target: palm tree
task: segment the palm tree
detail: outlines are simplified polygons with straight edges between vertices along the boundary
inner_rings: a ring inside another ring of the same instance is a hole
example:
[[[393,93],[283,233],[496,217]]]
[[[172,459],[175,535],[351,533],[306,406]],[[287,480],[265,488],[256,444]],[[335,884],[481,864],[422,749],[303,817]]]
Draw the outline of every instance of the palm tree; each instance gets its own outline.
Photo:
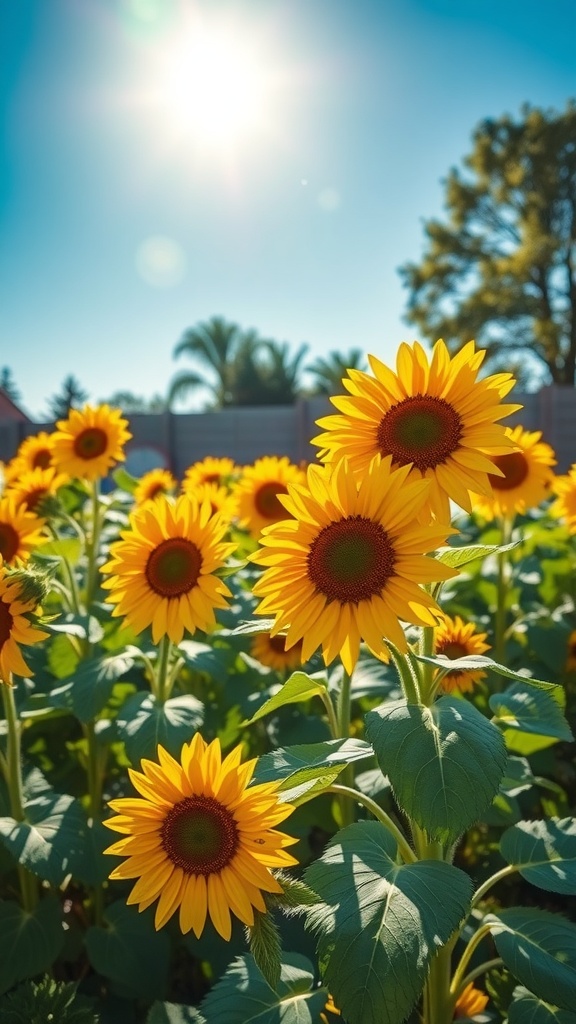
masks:
[[[230,384],[235,351],[241,336],[241,330],[237,324],[227,322],[224,318],[215,316],[208,320],[186,330],[174,351],[174,357],[186,354],[197,360],[209,373],[208,378],[200,373],[184,371],[176,375],[169,388],[168,401],[170,406],[176,398],[182,398],[190,391],[199,387],[207,388],[213,394],[215,407],[223,407],[231,404]]]
[[[289,344],[285,342],[265,341],[267,352],[269,401],[265,404],[293,404],[301,390],[300,379],[302,361],[307,353],[309,346],[304,343],[300,345],[295,355],[291,357]]]
[[[313,375],[314,379],[312,393],[318,395],[334,395],[342,391],[342,380],[346,375],[348,369],[366,370],[366,361],[364,351],[358,348],[351,348],[346,354],[335,351],[329,352],[325,358],[320,357],[306,368],[307,372]]]

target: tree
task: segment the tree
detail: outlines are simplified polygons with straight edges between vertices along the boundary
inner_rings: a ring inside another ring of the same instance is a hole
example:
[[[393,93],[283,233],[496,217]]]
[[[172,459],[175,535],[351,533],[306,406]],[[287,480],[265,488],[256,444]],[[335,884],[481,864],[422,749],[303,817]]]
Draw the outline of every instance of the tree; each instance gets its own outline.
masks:
[[[425,221],[426,244],[422,262],[405,264],[399,271],[410,291],[407,319],[417,325],[429,342],[443,336],[452,352],[472,337],[488,352],[487,364],[493,369],[520,366],[536,381],[576,385],[576,104],[572,101],[562,113],[523,106],[521,120],[515,121],[509,116],[482,121],[474,131],[472,152],[464,158],[464,173],[452,168],[445,182],[445,203],[449,219]]]
[[[11,368],[5,366],[0,369],[0,388],[12,401],[17,403],[21,399],[21,394],[14,380]]]
[[[64,419],[68,416],[71,409],[80,407],[86,400],[88,396],[87,392],[83,390],[80,384],[73,375],[69,375],[63,380],[61,392],[53,396],[48,401],[49,415],[52,420]]]
[[[305,369],[313,376],[312,393],[316,395],[334,395],[343,391],[342,380],[347,374],[347,369],[366,369],[366,361],[364,351],[359,348],[352,348],[346,354],[331,350],[325,358],[319,357]]]
[[[216,407],[223,407],[231,404],[230,382],[235,350],[240,340],[241,332],[237,324],[226,322],[224,318],[215,316],[205,323],[200,323],[186,331],[174,351],[174,358],[185,354],[197,360],[208,372],[208,377],[191,371],[183,371],[174,378],[170,386],[168,400],[170,405],[178,398],[183,398],[192,390],[202,387],[211,391]]]

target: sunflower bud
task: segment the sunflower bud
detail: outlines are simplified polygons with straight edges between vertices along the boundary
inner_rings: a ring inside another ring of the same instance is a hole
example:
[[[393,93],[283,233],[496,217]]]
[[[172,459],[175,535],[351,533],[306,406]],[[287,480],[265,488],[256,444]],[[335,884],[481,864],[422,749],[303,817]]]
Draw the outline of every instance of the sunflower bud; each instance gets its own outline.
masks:
[[[15,567],[5,566],[5,578],[11,584],[17,584],[19,588],[19,599],[26,604],[31,603],[35,608],[45,600],[51,589],[52,579],[57,567],[41,568],[30,561],[25,566],[21,564]]]

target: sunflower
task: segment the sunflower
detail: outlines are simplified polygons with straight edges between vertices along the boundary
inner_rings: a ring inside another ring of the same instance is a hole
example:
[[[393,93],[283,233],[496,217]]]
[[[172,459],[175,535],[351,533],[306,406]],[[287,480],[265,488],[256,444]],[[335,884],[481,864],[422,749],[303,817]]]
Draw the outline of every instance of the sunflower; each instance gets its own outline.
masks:
[[[0,681],[8,685],[12,685],[11,674],[27,677],[31,672],[23,658],[19,645],[31,645],[47,638],[48,634],[32,625],[29,615],[37,609],[37,601],[25,599],[22,583],[15,576],[11,576],[5,565],[0,557]]]
[[[13,494],[7,491],[4,497],[0,498],[0,555],[5,563],[12,564],[17,560],[27,560],[38,545],[45,543],[48,539],[43,532],[45,521],[21,505],[18,505]]]
[[[200,938],[208,914],[219,934],[226,940],[231,939],[231,910],[246,926],[254,925],[254,908],[265,913],[266,906],[262,893],[282,893],[282,888],[270,871],[297,863],[283,848],[298,841],[275,829],[293,810],[291,805],[279,802],[276,792],[279,782],[249,785],[257,759],[241,764],[241,744],[235,748],[222,760],[219,739],[206,743],[197,732],[190,743],[183,745],[179,762],[158,746],[158,763],[143,759],[141,772],[130,770],[130,777],[141,797],[112,800],[110,805],[119,815],[104,821],[107,826],[126,835],[105,852],[129,858],[111,872],[110,879],[138,879],[126,901],[143,910],[159,898],[155,914],[155,928],[160,929],[179,908],[179,923],[183,934],[192,930]]]
[[[487,456],[502,455],[513,450],[513,444],[498,421],[522,406],[500,404],[515,382],[509,373],[501,373],[478,380],[477,375],[485,354],[484,350],[476,351],[472,340],[452,359],[444,342],[439,340],[434,347],[430,364],[419,342],[399,346],[396,374],[373,355],[368,357],[374,376],[352,368],[342,382],[351,395],[330,398],[342,415],[332,415],[316,421],[326,430],[311,442],[321,447],[320,457],[326,462],[342,456],[348,457],[353,471],[363,473],[375,454],[390,456],[395,466],[409,466],[414,477],[429,479],[431,484],[429,502],[433,515],[440,521],[450,522],[449,498],[471,512],[470,492],[491,494],[488,473],[494,473],[494,462]]]
[[[41,512],[42,504],[47,498],[55,496],[59,488],[68,482],[67,474],[59,473],[53,465],[45,469],[40,467],[22,472],[18,479],[11,483],[6,493],[14,498],[16,505],[21,506],[33,512]]]
[[[215,483],[219,485],[226,485],[236,473],[238,468],[232,459],[227,457],[216,457],[208,456],[201,460],[196,462],[186,469],[184,479],[184,483],[189,482],[192,484]]]
[[[158,468],[145,473],[140,479],[134,493],[134,500],[136,505],[140,505],[147,501],[154,500],[160,495],[173,495],[177,487],[177,482],[173,475],[166,469]]]
[[[212,514],[220,513],[226,520],[230,524],[237,514],[237,497],[224,486],[212,482],[195,483],[185,479],[182,485],[183,493],[194,496],[200,504],[207,499],[211,506]]]
[[[485,641],[487,633],[476,633],[474,623],[465,623],[458,614],[453,618],[443,614],[442,619],[435,632],[434,652],[453,660],[472,655],[481,655],[491,648]],[[456,690],[460,692],[471,692],[474,685],[487,675],[483,670],[450,670],[441,680],[442,691],[449,692]]]
[[[332,1015],[341,1016],[340,1010],[335,1005],[332,995],[329,992],[327,998],[324,1008],[324,1012],[319,1013],[322,1024],[329,1024],[329,1020],[326,1015],[327,1013]]]
[[[408,646],[399,619],[416,624],[435,625],[439,610],[434,600],[418,584],[450,578],[457,573],[439,561],[424,557],[423,553],[443,544],[450,527],[438,523],[422,526],[417,520],[428,499],[429,481],[409,479],[410,466],[393,469],[390,458],[382,460],[376,455],[361,478],[352,477],[346,460],[341,460],[333,467],[309,466],[307,473],[307,486],[289,485],[289,493],[282,502],[293,517],[266,528],[260,542],[264,547],[251,556],[251,560],[268,567],[252,589],[262,600],[256,609],[259,614],[275,614],[272,636],[287,629],[286,650],[302,639],[302,658],[306,662],[320,645],[327,665],[339,654],[346,670],[351,673],[358,657],[360,641],[364,639],[378,659],[388,660],[389,655],[384,636],[405,652]]]
[[[13,462],[20,467],[20,471],[29,471],[38,468],[46,469],[53,464],[52,456],[53,434],[42,431],[37,434],[25,438],[20,445]]]
[[[212,516],[208,501],[201,504],[185,494],[172,503],[161,494],[155,501],[140,506],[130,516],[128,529],[120,532],[121,539],[110,546],[110,559],[102,568],[102,572],[112,574],[101,585],[110,590],[109,601],[116,605],[111,615],[123,615],[137,634],[151,625],[154,644],[167,635],[176,645],[182,640],[185,628],[191,635],[198,628],[207,631],[215,625],[214,609],[227,607],[226,598],[232,596],[227,587],[215,574],[235,548],[234,544],[221,542],[228,525],[220,515]]]
[[[454,1018],[471,1018],[485,1009],[489,1001],[489,997],[479,989],[475,988],[473,983],[469,983],[464,989],[456,1001],[454,1013]]]
[[[289,484],[305,482],[305,474],[303,470],[289,461],[288,457],[266,456],[256,460],[252,466],[245,467],[235,489],[238,500],[239,525],[246,526],[253,536],[258,537],[263,528],[288,517],[286,510],[277,495],[287,495]]]
[[[576,629],[569,634],[567,645],[567,656],[565,668],[566,672],[572,672],[576,671]]]
[[[528,509],[537,507],[549,494],[554,475],[551,467],[556,464],[553,449],[546,443],[540,441],[541,431],[529,432],[519,426],[506,429],[507,434],[516,447],[516,451],[493,457],[493,462],[503,475],[488,474],[492,490],[491,496],[472,495],[472,504],[474,511],[489,521],[498,517],[513,517],[517,513],[523,513]]]
[[[289,671],[299,668],[302,664],[302,641],[297,641],[290,649],[286,651],[284,635],[272,635],[268,632],[263,632],[255,635],[252,641],[250,650],[251,656],[262,664],[279,672]]]
[[[125,458],[123,446],[132,436],[127,429],[128,421],[122,418],[121,410],[112,408],[104,404],[96,407],[87,405],[81,410],[72,409],[67,419],[56,422],[58,428],[53,435],[53,461],[59,471],[66,473],[69,477],[90,480],[105,476],[113,465]]]
[[[550,508],[550,515],[556,518],[565,520],[567,526],[571,534],[576,533],[576,462],[571,467],[567,474],[556,477],[553,483],[553,492],[558,496]]]

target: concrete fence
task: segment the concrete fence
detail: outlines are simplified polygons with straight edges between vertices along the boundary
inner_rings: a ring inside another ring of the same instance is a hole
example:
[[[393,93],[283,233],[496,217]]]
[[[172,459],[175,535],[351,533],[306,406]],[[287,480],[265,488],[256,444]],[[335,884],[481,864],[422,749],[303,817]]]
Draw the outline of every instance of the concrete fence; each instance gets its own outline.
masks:
[[[326,398],[302,399],[292,406],[226,409],[216,412],[181,414],[172,413],[150,414],[136,414],[128,416],[133,437],[127,448],[126,468],[136,476],[158,466],[168,467],[180,479],[190,464],[209,455],[230,457],[239,464],[249,464],[262,455],[285,455],[295,462],[315,459],[317,448],[310,444],[310,439],[320,432],[316,424],[316,419],[336,410]],[[576,388],[548,386],[535,393],[516,393],[508,399],[522,404],[524,409],[506,421],[512,424],[520,423],[528,430],[542,430],[544,440],[554,448],[558,461],[557,472],[565,472],[576,460]],[[0,459],[7,461],[14,455],[20,443],[25,437],[43,430],[52,431],[54,424],[19,422],[0,417]]]

